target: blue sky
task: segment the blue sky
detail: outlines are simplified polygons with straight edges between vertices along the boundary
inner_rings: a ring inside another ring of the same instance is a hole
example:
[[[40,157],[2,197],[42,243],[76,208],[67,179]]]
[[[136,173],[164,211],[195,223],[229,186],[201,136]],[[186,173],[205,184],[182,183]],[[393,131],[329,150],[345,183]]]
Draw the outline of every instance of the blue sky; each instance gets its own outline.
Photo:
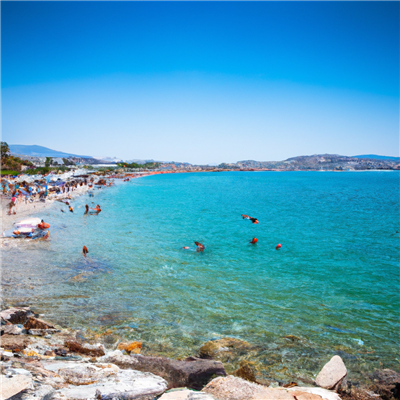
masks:
[[[1,2],[2,42],[2,138],[12,144],[36,144],[71,153],[133,158],[184,161],[199,163],[233,162],[246,159],[279,160],[298,155],[322,153],[399,155],[399,2]]]

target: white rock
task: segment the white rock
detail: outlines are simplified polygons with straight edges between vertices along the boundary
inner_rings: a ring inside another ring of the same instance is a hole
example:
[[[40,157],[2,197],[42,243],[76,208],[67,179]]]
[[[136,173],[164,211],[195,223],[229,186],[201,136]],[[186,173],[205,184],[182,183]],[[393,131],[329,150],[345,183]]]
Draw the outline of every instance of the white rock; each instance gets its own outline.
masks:
[[[1,386],[0,400],[6,400],[24,390],[29,388],[33,388],[32,380],[29,376],[23,375],[18,375],[11,377],[7,377],[4,375],[0,375],[0,388]]]
[[[87,385],[79,386],[70,385],[66,388],[59,389],[54,394],[52,399],[74,400],[93,399],[97,397],[96,392],[100,392],[102,400],[110,400],[114,398],[124,399],[124,400],[140,398],[140,396],[148,396],[151,398],[161,394],[167,389],[167,382],[163,379],[150,373],[145,373],[132,370],[120,370],[117,374],[101,379],[99,382]]]
[[[22,392],[24,393],[20,393],[13,397],[13,400],[50,400],[52,395],[55,391],[52,386],[48,385],[42,385],[32,390],[26,390]]]
[[[318,375],[316,379],[316,384],[321,387],[327,389],[336,389],[347,375],[347,370],[344,363],[340,356],[336,355],[331,358],[331,359],[328,363],[324,365],[324,366]]]
[[[115,365],[111,364],[82,364],[78,366],[73,368],[72,367],[62,368],[58,370],[59,376],[63,378],[65,382],[75,385],[86,385],[94,383],[100,380],[109,376],[114,375],[119,371],[119,367]]]
[[[208,394],[194,391],[187,389],[183,389],[185,390],[176,390],[166,393],[165,393],[157,400],[214,400],[216,399],[212,396]]]
[[[289,393],[291,391],[299,391],[313,394],[321,396],[323,400],[341,400],[337,393],[330,391],[326,389],[313,387],[297,387],[297,386],[288,389]]]

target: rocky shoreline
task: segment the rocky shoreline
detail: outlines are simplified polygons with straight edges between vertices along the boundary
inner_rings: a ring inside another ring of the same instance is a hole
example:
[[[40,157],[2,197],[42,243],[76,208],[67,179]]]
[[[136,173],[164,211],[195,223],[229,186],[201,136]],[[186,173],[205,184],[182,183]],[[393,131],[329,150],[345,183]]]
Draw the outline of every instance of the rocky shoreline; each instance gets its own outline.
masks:
[[[28,307],[14,307],[1,311],[1,399],[22,400],[55,399],[64,400],[87,399],[106,400],[110,399],[163,400],[183,399],[202,400],[248,400],[252,399],[307,400],[342,400],[353,399],[362,400],[383,399],[388,400],[400,398],[400,374],[389,369],[377,370],[371,376],[370,384],[365,387],[353,387],[345,365],[340,356],[336,355],[326,364],[321,363],[321,371],[308,387],[298,386],[296,382],[272,382],[268,385],[257,382],[254,366],[251,361],[242,361],[239,368],[231,375],[227,374],[223,362],[216,360],[219,354],[233,349],[239,351],[250,346],[247,342],[232,338],[225,338],[204,343],[195,356],[180,360],[141,354],[142,342],[136,341],[127,343],[121,342],[106,346],[89,337],[85,337],[81,331],[60,328],[49,322],[43,320]]]

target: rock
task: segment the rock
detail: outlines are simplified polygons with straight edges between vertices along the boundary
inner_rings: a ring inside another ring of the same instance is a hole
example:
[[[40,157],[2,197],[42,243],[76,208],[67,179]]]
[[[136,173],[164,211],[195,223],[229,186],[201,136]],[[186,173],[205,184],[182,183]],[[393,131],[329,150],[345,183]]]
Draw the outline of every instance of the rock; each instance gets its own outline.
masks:
[[[228,352],[233,350],[237,352],[247,350],[252,347],[248,342],[241,340],[233,338],[224,338],[222,339],[210,341],[204,344],[199,350],[199,358],[219,358],[224,355],[224,352]]]
[[[167,384],[165,380],[153,374],[130,370],[121,370],[113,375],[106,377],[95,383],[79,386],[68,385],[70,386],[57,390],[53,395],[52,399],[68,400],[93,399],[110,400],[114,399],[125,400],[135,399],[136,400],[151,400],[155,397],[163,393],[167,389]]]
[[[30,316],[24,324],[25,329],[30,330],[56,330],[55,326],[43,320]]]
[[[190,390],[186,389],[181,389],[183,390],[174,390],[163,394],[158,400],[214,400],[216,399],[212,396],[208,394],[200,392]]]
[[[0,318],[2,322],[14,324],[23,324],[27,321],[30,316],[33,316],[33,312],[31,311],[29,307],[14,307],[16,308],[12,308],[4,310],[0,312]]]
[[[11,377],[7,377],[4,375],[0,375],[1,399],[4,400],[8,399],[13,396],[28,388],[32,388],[32,381],[31,377],[24,375],[16,375]]]
[[[64,382],[75,385],[86,385],[94,383],[98,381],[111,375],[115,375],[120,369],[116,365],[110,364],[82,364],[77,366],[58,369],[58,375],[66,381]]]
[[[77,341],[69,340],[65,342],[65,346],[72,352],[88,355],[96,357],[104,356],[105,354],[104,346],[100,344],[92,345],[91,345],[87,343],[81,343]]]
[[[389,399],[393,398],[396,399],[400,399],[400,373],[394,371],[389,369],[384,369],[382,370],[378,370],[373,373],[371,377],[374,383],[370,389],[381,396],[384,399]]]
[[[23,330],[22,328],[17,325],[6,325],[1,327],[1,335],[5,334],[14,335],[18,335],[22,334]]]
[[[48,338],[48,335],[54,334],[60,331],[56,329],[29,329],[28,332],[30,335],[37,336],[44,336]]]
[[[246,380],[257,383],[255,375],[255,371],[254,364],[246,360],[242,360],[239,367],[234,373],[234,375]]]
[[[336,355],[331,358],[331,359],[322,369],[318,375],[316,379],[316,384],[321,387],[327,389],[333,389],[337,390],[347,375],[347,370],[340,356]]]
[[[115,350],[117,351],[109,352],[104,356],[99,358],[98,361],[102,362],[111,363],[112,363],[118,366],[123,369],[136,369],[136,365],[138,364],[138,361],[134,358],[128,355],[124,355],[120,350]]]
[[[52,396],[52,395],[55,391],[53,387],[49,385],[40,385],[40,386],[34,389],[28,390],[24,390],[23,393],[20,393],[16,395],[11,399],[13,400],[50,400]]]
[[[8,335],[4,334],[6,335],[1,336],[1,345],[4,349],[13,351],[14,352],[20,352],[28,346],[32,341],[29,337],[18,335],[19,336],[12,335]]]
[[[338,394],[334,392],[330,391],[326,389],[314,387],[299,387],[297,386],[292,388],[288,389],[288,392],[295,396],[299,400],[308,399],[305,397],[301,398],[295,393],[306,393],[311,394],[315,396],[318,396],[318,399],[331,400],[340,400],[340,398]]]
[[[100,359],[104,362],[108,362],[116,364],[121,368],[133,368],[138,371],[149,372],[162,377],[168,382],[168,389],[180,387],[187,387],[193,389],[200,390],[213,376],[225,376],[226,372],[221,362],[212,360],[205,360],[192,357],[182,361],[161,357],[154,357],[139,355],[124,356],[121,352],[118,353],[114,352],[113,356],[103,357]]]
[[[124,350],[130,354],[130,353],[139,354],[141,350],[142,344],[142,342],[134,341],[135,342],[127,343],[119,343],[117,349],[120,350]]]
[[[230,375],[226,377],[221,377],[213,379],[202,391],[210,394],[220,400],[295,400],[294,396],[288,393],[286,389],[265,387]]]

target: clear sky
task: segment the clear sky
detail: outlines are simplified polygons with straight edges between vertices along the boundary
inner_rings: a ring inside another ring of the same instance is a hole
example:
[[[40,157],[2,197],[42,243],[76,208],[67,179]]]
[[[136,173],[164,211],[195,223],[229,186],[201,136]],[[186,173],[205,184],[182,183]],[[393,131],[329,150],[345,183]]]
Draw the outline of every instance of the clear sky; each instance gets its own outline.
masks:
[[[35,144],[70,153],[118,157],[125,159],[150,159],[199,163],[233,162],[249,159],[264,161],[318,153],[399,155],[399,2],[47,2],[13,2],[1,1],[2,111],[2,139],[11,144]]]

